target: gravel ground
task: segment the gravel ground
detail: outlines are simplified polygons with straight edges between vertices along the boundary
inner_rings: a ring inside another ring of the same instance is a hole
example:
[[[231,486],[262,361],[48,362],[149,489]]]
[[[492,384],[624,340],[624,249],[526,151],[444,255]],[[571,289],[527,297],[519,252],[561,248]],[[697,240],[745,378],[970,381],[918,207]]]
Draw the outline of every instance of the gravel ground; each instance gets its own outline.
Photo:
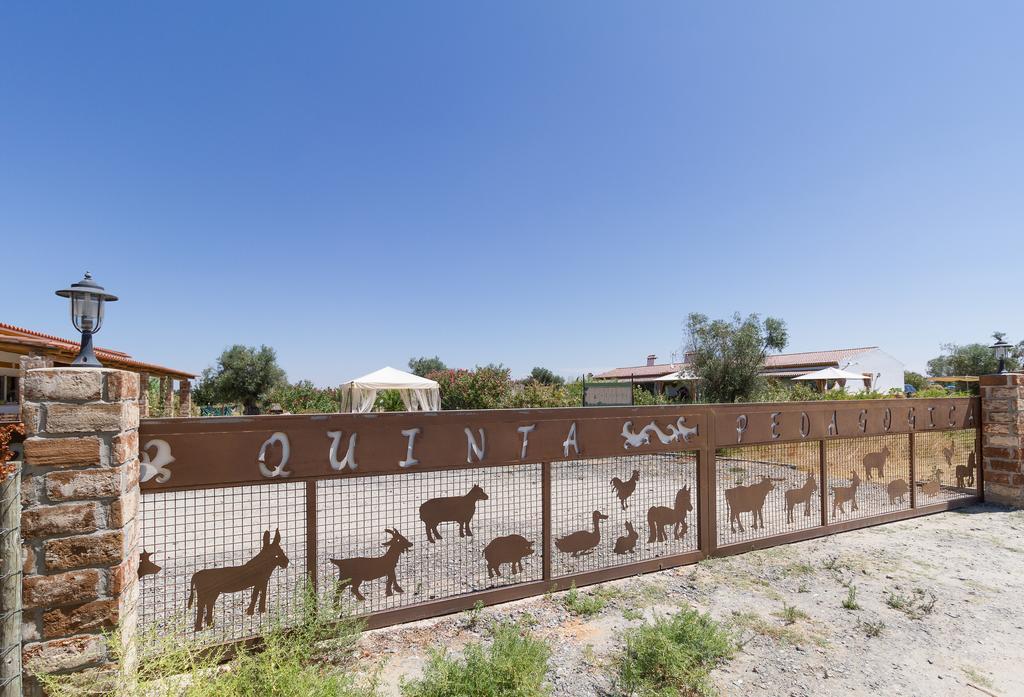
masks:
[[[474,627],[468,612],[366,633],[359,647],[368,666],[375,666],[387,693],[397,695],[400,679],[419,676],[431,647],[444,646],[454,652],[486,635],[483,628],[495,619],[529,615],[536,620],[536,633],[552,641],[549,681],[557,697],[618,694],[612,666],[622,646],[621,632],[655,615],[690,606],[705,611],[732,628],[742,646],[733,659],[712,674],[723,695],[973,695],[1024,695],[1024,615],[1019,608],[1024,586],[1024,514],[984,505],[958,510],[603,584],[613,598],[602,612],[590,618],[573,617],[559,602],[561,594],[485,608]],[[885,600],[893,594],[912,600],[908,611],[892,608]],[[780,616],[786,604],[805,614],[790,625]],[[842,607],[851,587],[856,587],[857,610]]]

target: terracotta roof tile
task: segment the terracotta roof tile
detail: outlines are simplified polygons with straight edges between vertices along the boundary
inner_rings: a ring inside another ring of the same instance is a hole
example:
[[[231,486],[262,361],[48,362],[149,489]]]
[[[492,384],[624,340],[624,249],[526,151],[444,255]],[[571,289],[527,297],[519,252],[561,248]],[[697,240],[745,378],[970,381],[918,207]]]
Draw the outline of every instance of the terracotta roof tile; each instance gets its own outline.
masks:
[[[67,351],[76,354],[80,343],[52,335],[0,322],[0,343],[5,343],[48,348],[59,351]],[[188,372],[135,360],[127,353],[110,349],[96,347],[95,352],[101,360],[120,366],[136,369],[140,372],[144,371],[184,378],[193,378],[197,375]]]

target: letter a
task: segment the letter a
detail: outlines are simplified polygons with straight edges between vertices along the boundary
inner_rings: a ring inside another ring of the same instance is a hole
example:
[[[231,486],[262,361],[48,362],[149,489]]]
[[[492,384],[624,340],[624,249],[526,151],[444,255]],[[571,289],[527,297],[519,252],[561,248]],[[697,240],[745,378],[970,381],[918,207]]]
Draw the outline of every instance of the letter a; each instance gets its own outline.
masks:
[[[566,440],[563,443],[563,457],[569,457],[569,449],[571,445],[578,456],[580,452],[579,446],[577,441],[576,424],[574,421],[570,427]]]

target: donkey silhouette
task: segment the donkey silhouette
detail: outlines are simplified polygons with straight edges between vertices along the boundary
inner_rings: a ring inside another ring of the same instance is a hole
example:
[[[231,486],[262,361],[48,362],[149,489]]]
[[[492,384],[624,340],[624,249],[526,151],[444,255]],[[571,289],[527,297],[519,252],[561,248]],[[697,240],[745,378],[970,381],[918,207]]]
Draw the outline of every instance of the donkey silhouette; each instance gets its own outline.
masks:
[[[260,613],[266,612],[266,595],[270,577],[277,568],[286,568],[290,562],[280,546],[281,534],[277,529],[272,542],[269,529],[263,535],[261,550],[248,562],[239,566],[206,569],[195,572],[192,576],[187,607],[191,608],[197,599],[195,630],[199,631],[205,627],[213,626],[213,612],[216,601],[221,593],[232,593],[252,589],[251,599],[245,614],[252,616],[258,599]]]

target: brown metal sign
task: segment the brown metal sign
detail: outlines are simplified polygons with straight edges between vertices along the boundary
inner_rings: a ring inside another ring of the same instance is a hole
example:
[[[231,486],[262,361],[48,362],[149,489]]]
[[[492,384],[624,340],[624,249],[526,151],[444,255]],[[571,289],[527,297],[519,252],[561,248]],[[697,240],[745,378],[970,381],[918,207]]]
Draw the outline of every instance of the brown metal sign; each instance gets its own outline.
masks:
[[[978,399],[958,399],[884,400],[663,407],[630,407],[442,412],[424,412],[143,420],[140,430],[141,481],[144,491],[273,481],[529,463],[770,443],[975,428],[981,419]],[[714,424],[714,443],[706,435]]]
[[[876,400],[715,406],[716,445],[721,447],[835,438],[853,438],[874,435],[896,434],[970,428],[976,428],[980,422],[980,404],[976,398],[951,399],[908,399]]]
[[[710,410],[699,407],[614,408],[514,410],[430,413],[356,414],[143,420],[140,430],[141,481],[144,491],[315,478],[530,463],[652,452],[695,450],[709,445],[705,436]]]

